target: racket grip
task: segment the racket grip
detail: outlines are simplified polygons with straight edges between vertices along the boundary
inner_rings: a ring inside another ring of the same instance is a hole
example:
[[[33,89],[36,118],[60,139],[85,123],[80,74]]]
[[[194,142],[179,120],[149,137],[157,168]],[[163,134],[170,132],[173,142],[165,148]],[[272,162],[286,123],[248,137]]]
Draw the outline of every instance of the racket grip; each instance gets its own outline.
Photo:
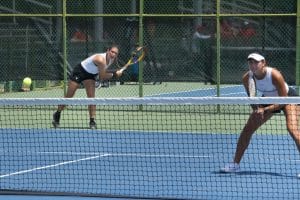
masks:
[[[126,67],[124,67],[119,70],[122,74],[126,69]]]

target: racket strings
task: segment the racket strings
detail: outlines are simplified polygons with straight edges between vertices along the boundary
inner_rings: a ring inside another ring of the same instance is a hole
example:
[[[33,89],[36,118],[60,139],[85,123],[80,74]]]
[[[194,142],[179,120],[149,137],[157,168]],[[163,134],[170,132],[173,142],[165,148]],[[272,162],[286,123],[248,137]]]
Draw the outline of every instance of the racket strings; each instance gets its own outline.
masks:
[[[129,66],[138,62],[142,60],[145,56],[145,54],[144,47],[137,47],[136,49],[131,52],[131,55],[129,61],[122,67],[121,67],[119,62],[117,62],[117,67],[121,69],[122,71],[126,70]]]
[[[144,54],[145,56],[144,49],[145,48],[139,47],[133,51],[131,55],[131,62],[135,63],[136,62],[140,61],[142,58],[143,60]]]

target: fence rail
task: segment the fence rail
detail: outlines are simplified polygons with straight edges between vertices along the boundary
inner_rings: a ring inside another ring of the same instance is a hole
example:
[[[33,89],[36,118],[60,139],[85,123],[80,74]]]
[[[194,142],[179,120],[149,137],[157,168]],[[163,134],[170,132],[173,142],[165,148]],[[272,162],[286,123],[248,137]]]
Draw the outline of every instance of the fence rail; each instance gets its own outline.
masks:
[[[5,82],[20,81],[26,76],[30,76],[33,80],[62,81],[66,83],[68,78],[64,74],[79,61],[92,53],[105,51],[106,46],[113,42],[120,44],[121,48],[120,60],[124,62],[127,58],[131,48],[137,43],[143,44],[151,48],[138,76],[138,80],[142,88],[144,82],[201,82],[214,84],[218,87],[223,84],[239,84],[242,74],[246,69],[245,58],[251,51],[259,51],[265,55],[270,65],[277,67],[281,70],[290,84],[300,85],[299,74],[300,65],[299,50],[299,4],[300,0],[276,1],[269,2],[256,0],[246,1],[230,1],[218,0],[214,1],[190,0],[184,1],[180,0],[170,1],[146,0],[135,1],[129,0],[114,0],[107,2],[92,0],[85,1],[59,0],[0,1],[0,30],[1,34],[0,41],[2,63],[0,81]],[[72,39],[76,31],[80,31],[90,39],[76,42]],[[132,72],[128,71],[121,81],[126,83],[131,81]],[[62,68],[60,54],[67,60]],[[195,36],[200,34],[211,36],[206,39]],[[10,36],[9,43],[2,40],[5,36]],[[26,41],[30,41],[27,48],[21,47]],[[14,56],[14,52],[19,52],[20,56]]]

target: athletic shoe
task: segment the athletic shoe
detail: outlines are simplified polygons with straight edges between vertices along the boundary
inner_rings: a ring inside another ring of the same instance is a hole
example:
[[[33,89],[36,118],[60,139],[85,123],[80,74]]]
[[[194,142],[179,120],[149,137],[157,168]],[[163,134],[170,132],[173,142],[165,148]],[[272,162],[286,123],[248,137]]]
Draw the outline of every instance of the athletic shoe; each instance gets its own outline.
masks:
[[[224,166],[226,167],[222,168],[221,169],[220,171],[226,173],[235,173],[240,171],[240,167],[238,163],[230,163]]]
[[[53,119],[52,123],[54,127],[54,128],[58,128],[59,127],[60,117],[61,113],[56,111],[53,115]]]
[[[90,121],[89,125],[90,127],[90,129],[96,129],[97,128],[96,125],[95,121]]]

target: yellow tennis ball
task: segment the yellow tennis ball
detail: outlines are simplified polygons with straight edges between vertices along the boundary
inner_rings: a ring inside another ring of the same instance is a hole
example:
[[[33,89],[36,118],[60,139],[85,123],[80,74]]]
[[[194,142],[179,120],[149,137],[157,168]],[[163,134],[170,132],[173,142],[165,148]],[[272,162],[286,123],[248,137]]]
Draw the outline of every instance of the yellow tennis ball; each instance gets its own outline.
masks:
[[[27,77],[25,79],[24,77],[23,83],[23,87],[30,87],[32,82],[31,78]]]

